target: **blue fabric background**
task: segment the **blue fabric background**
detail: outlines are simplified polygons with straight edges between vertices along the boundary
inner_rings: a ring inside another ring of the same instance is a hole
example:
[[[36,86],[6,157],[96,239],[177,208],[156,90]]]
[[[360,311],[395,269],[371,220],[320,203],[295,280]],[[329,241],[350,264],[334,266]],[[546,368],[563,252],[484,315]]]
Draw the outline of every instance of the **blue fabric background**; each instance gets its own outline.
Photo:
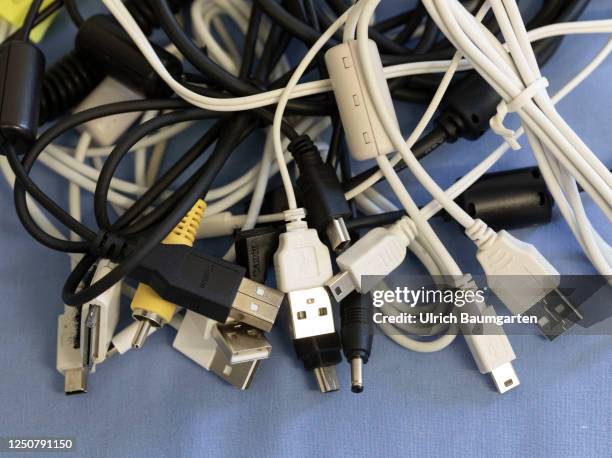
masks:
[[[422,355],[402,349],[381,335],[376,335],[371,362],[365,367],[366,389],[360,396],[350,393],[347,363],[337,367],[343,390],[321,396],[311,375],[305,373],[295,360],[285,328],[277,327],[269,336],[274,348],[271,359],[263,363],[250,390],[242,393],[205,371],[170,347],[176,332],[168,327],[150,338],[143,349],[108,361],[89,377],[89,391],[86,395],[67,397],[63,394],[63,379],[55,370],[56,319],[62,309],[60,290],[69,267],[65,255],[52,252],[32,241],[24,232],[15,215],[9,188],[3,180],[0,186],[0,234],[0,302],[0,436],[76,436],[78,454],[90,456],[365,456],[612,456],[612,336],[564,336],[551,344],[535,333],[510,337],[517,356],[515,365],[522,386],[502,396],[495,392],[489,379],[479,374],[462,338],[441,353]],[[612,60],[608,60],[596,73],[559,105],[560,112],[608,166],[612,166],[612,83]],[[589,273],[593,272],[556,210],[553,224],[514,232],[519,239],[534,243],[562,273]],[[448,186],[501,142],[499,138],[489,134],[476,143],[461,142],[438,150],[423,162],[442,186]],[[583,66],[605,42],[605,36],[568,37],[544,71],[554,92]],[[474,258],[474,247],[451,222],[435,221],[435,226],[465,271],[480,273]],[[43,47],[54,60],[72,42],[73,28],[63,14],[50,29]],[[34,175],[52,195],[65,202],[67,186],[41,166]],[[534,164],[529,148],[507,154],[494,170],[501,170]],[[260,154],[252,145],[240,150],[222,180],[235,175]],[[607,0],[593,0],[584,18],[612,18],[612,5]],[[403,130],[408,131],[422,111],[418,106],[398,106]],[[402,175],[419,202],[425,203],[426,195],[406,172]],[[406,8],[402,1],[385,1],[381,7],[381,15]],[[610,234],[609,224],[588,202],[595,225]],[[211,252],[224,252],[228,241],[211,240],[201,245]],[[173,141],[169,156],[175,159],[190,138]],[[405,270],[420,271],[413,258],[407,259]],[[101,8],[96,2],[89,2],[85,12]]]

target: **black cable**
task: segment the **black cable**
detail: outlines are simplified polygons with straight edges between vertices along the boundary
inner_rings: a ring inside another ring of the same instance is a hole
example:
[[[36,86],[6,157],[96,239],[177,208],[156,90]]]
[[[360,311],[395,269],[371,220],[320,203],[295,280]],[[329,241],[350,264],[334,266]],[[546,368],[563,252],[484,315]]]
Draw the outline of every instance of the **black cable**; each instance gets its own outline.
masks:
[[[415,157],[420,160],[446,142],[448,134],[443,130],[439,128],[434,128],[418,140],[411,149]],[[374,174],[380,169],[376,166],[373,166],[348,180],[343,183],[343,188],[347,191],[357,186]],[[405,163],[401,161],[393,168],[398,172],[405,168]]]
[[[152,205],[161,194],[190,166],[194,163],[197,159],[217,138],[221,130],[222,122],[218,121],[201,136],[178,161],[173,164],[162,174],[158,178],[155,183],[144,192],[113,224],[115,230],[121,230],[131,223],[151,205]]]
[[[16,178],[14,192],[15,207],[19,218],[26,229],[36,240],[51,248],[61,251],[83,252],[83,244],[79,242],[68,241],[51,236],[42,230],[34,221],[28,210],[26,202],[26,192],[32,196],[37,202],[55,218],[65,226],[87,240],[93,240],[96,234],[66,212],[48,197],[33,181],[29,176],[30,171],[37,159],[44,149],[58,137],[67,131],[83,123],[102,117],[121,113],[139,111],[189,108],[191,105],[181,100],[152,100],[136,100],[111,104],[97,107],[71,115],[59,121],[43,133],[32,147],[23,157],[21,162],[14,152],[9,150],[7,156]]]
[[[33,0],[28,10],[21,29],[21,33],[19,39],[26,41],[28,41],[32,30],[34,26],[38,12],[42,4],[43,0]]]
[[[239,77],[241,80],[248,79],[251,77],[252,66],[255,59],[256,53],[257,38],[259,33],[262,15],[261,10],[256,2],[254,2],[252,7],[247,30],[245,37],[241,64],[239,73]]]
[[[66,281],[62,293],[64,304],[76,306],[93,299],[105,291],[135,269],[148,253],[157,246],[200,197],[205,196],[214,179],[229,157],[236,146],[232,139],[246,127],[250,115],[239,113],[228,123],[228,128],[217,142],[214,150],[207,162],[206,173],[202,175],[189,192],[177,205],[166,219],[153,229],[143,241],[129,252],[128,256],[107,275],[98,281],[77,292],[81,280],[97,259],[95,255],[87,255],[79,262]]]
[[[177,22],[166,0],[149,0],[154,8],[162,28],[169,38],[187,59],[196,69],[210,78],[221,87],[238,96],[253,95],[261,93],[259,89],[237,78],[215,63],[194,44]],[[290,101],[287,105],[287,113],[293,113],[307,115],[321,115],[325,105],[304,100]]]
[[[39,11],[33,24],[32,29],[39,25],[60,9],[64,4],[63,0],[55,0],[44,8]],[[23,30],[21,27],[6,38],[5,41],[10,41],[18,38],[23,35]]]
[[[64,0],[66,11],[68,12],[69,16],[76,27],[80,28],[83,23],[85,22],[83,17],[80,12],[76,3],[76,0]]]
[[[99,228],[111,231],[115,229],[111,222],[107,211],[108,203],[108,193],[110,189],[111,181],[120,162],[136,143],[147,135],[163,127],[183,122],[213,118],[219,116],[219,113],[209,111],[198,108],[189,108],[164,114],[147,121],[126,132],[119,140],[105,161],[98,178],[94,195],[94,214]]]

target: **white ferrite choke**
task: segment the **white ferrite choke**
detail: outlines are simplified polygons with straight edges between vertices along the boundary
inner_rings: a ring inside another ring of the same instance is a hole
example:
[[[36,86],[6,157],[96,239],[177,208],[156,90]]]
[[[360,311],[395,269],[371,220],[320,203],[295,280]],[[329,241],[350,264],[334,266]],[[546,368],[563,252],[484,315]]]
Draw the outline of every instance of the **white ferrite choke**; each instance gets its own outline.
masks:
[[[379,119],[367,88],[361,67],[356,40],[351,40],[334,47],[327,51],[325,59],[348,145],[353,158],[357,160],[365,160],[388,154],[395,150]],[[390,113],[394,113],[392,100],[383,69],[379,53],[375,43],[370,39],[368,45],[372,56],[371,61],[375,71],[378,76],[377,80]]]

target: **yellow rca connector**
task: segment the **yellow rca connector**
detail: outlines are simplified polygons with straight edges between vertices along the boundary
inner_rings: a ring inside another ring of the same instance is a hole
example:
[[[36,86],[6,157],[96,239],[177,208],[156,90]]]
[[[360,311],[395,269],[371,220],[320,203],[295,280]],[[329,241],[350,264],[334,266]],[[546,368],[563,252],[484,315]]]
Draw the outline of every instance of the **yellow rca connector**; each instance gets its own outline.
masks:
[[[160,327],[171,321],[176,309],[176,305],[160,297],[152,288],[145,284],[139,283],[131,303],[132,317],[140,322],[132,343],[132,348],[141,348],[149,334],[152,327]],[[195,241],[197,232],[205,211],[206,203],[200,198],[185,216],[161,243],[169,245],[176,245],[180,244],[192,247]]]

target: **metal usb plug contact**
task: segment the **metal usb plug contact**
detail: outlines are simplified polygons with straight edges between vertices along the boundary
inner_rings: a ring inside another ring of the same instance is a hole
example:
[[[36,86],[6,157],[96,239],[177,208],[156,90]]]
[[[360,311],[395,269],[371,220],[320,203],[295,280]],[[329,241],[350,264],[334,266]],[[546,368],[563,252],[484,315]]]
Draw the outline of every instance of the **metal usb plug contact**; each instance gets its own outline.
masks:
[[[584,318],[583,316],[565,296],[562,292],[555,288],[529,309],[525,315],[537,316],[537,325],[541,332],[551,341],[566,331],[576,323]]]
[[[502,394],[514,388],[520,384],[519,379],[513,367],[512,363],[508,362],[494,369],[490,372],[492,379],[499,393]]]
[[[213,328],[212,335],[220,349],[224,352],[229,363],[233,365],[257,360],[266,359],[270,356],[272,347],[265,337],[262,331],[241,323],[224,324],[220,324]]]
[[[307,370],[312,370],[321,392],[325,393],[338,390],[339,386],[335,366],[341,359],[340,349],[341,345],[338,335],[335,331],[334,319],[331,307],[331,301],[326,289],[322,287],[293,291],[287,294],[289,307],[291,332],[296,352]]]
[[[64,377],[64,392],[68,395],[87,392],[87,381],[88,367],[84,365],[84,359],[79,337],[81,323],[80,310],[75,307],[64,306],[64,313],[58,317],[57,351],[56,358],[56,365],[57,369]]]
[[[284,294],[277,290],[251,280],[247,278],[243,278],[229,314],[230,320],[244,323],[268,333],[272,328],[279,310],[284,298]]]
[[[326,234],[333,250],[337,252],[344,250],[351,243],[351,238],[343,218],[339,217],[334,219],[327,225],[326,230]]]
[[[299,339],[327,334],[336,332],[335,330],[330,298],[324,287],[317,287],[316,288],[294,291],[287,293],[290,316],[290,326],[293,339]]]
[[[211,364],[210,370],[231,384],[242,390],[246,389],[250,386],[261,361],[261,360],[269,358],[272,348],[261,330],[256,329],[242,323],[222,324],[213,327],[212,335],[217,345]]]

